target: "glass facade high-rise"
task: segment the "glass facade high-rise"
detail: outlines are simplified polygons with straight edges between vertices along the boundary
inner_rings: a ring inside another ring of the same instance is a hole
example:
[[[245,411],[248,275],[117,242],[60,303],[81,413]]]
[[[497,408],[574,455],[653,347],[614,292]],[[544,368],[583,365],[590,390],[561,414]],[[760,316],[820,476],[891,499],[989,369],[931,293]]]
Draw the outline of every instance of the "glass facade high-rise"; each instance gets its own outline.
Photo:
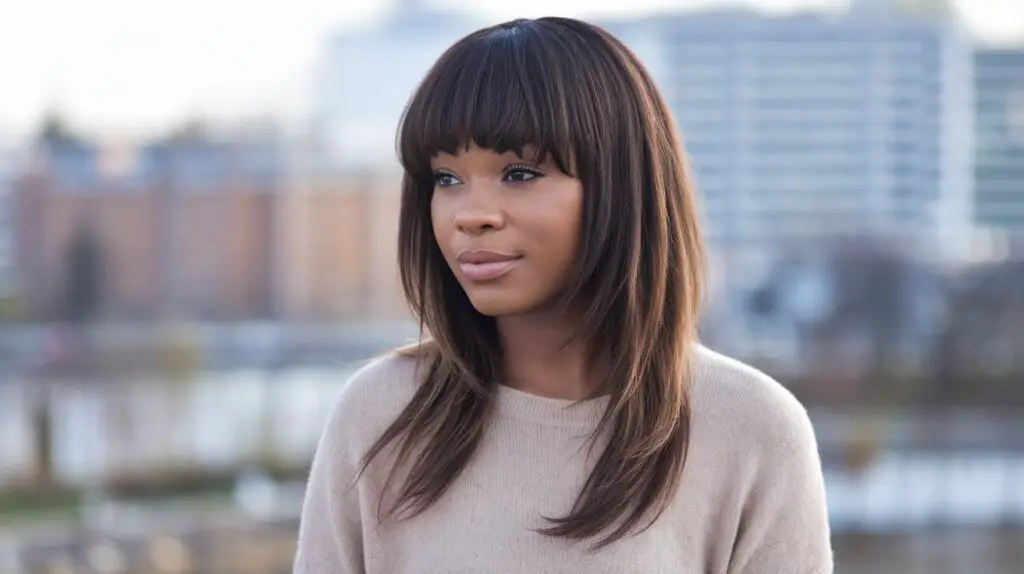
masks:
[[[975,212],[978,226],[1019,236],[1024,235],[1024,47],[1018,48],[980,48],[975,55],[976,131],[975,184],[976,190]]]
[[[644,20],[606,24],[646,59],[683,130],[706,205],[709,235],[718,249],[771,257],[774,248],[812,236],[872,233],[916,241],[950,255],[969,243],[972,206],[972,65],[970,40],[954,21],[867,10],[834,16],[815,14],[772,16],[739,10],[671,15]]]

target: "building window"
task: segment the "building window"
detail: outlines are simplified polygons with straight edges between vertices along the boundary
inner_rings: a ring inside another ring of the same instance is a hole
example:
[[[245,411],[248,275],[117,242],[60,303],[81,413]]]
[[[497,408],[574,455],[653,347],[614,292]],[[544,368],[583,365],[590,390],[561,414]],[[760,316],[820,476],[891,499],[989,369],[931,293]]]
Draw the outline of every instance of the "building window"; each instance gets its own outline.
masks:
[[[1010,93],[1008,99],[1007,119],[1009,134],[1012,139],[1024,142],[1024,88],[1022,88]]]

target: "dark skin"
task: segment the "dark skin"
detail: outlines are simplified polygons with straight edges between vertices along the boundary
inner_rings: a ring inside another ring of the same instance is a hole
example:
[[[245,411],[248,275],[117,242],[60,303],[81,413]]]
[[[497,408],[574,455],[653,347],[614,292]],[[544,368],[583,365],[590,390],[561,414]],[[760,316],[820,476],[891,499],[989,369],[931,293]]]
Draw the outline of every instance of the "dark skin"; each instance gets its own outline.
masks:
[[[434,236],[445,258],[474,307],[484,315],[495,317],[503,345],[506,369],[502,383],[530,394],[575,401],[588,397],[602,374],[600,366],[590,359],[586,341],[577,341],[565,346],[580,315],[559,310],[553,303],[565,288],[577,252],[582,215],[583,191],[581,180],[561,172],[550,158],[540,164],[528,158],[537,156],[530,148],[523,150],[523,158],[513,152],[499,153],[473,146],[455,155],[441,153],[431,160],[436,179],[431,209]]]

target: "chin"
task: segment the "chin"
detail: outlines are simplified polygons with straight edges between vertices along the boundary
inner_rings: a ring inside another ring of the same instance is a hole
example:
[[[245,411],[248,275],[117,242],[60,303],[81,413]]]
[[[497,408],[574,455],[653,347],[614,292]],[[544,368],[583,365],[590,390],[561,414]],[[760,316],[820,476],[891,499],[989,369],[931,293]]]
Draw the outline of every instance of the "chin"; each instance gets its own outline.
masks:
[[[477,311],[483,315],[496,318],[503,316],[517,315],[528,311],[535,306],[520,298],[500,293],[476,293],[469,291],[467,295],[472,305]]]

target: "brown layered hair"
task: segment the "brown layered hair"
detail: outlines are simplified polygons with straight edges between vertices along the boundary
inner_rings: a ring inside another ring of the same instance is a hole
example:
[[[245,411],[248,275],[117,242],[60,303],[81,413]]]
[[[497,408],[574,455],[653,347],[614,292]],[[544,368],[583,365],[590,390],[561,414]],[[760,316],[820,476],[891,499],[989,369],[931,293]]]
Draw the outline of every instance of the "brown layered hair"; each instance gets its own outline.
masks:
[[[435,184],[429,160],[439,152],[455,153],[471,143],[501,153],[531,146],[582,182],[584,193],[581,235],[572,278],[562,294],[562,305],[585,309],[576,332],[612,363],[596,394],[610,395],[610,404],[593,436],[607,433],[608,442],[568,516],[550,517],[545,534],[573,539],[596,538],[597,548],[650,525],[667,506],[678,486],[687,452],[690,415],[687,388],[705,274],[704,250],[692,184],[675,122],[646,70],[631,51],[603,29],[574,19],[543,18],[508,22],[472,33],[447,50],[431,69],[409,102],[398,132],[399,157],[404,169],[398,247],[401,277],[406,297],[431,339],[403,352],[421,358],[423,382],[412,400],[366,454],[363,468],[393,442],[405,473],[393,502],[383,509],[385,517],[418,515],[441,497],[468,464],[483,435],[503,365],[495,318],[477,313],[444,260],[433,235],[430,203]],[[387,483],[395,482],[397,464]]]

